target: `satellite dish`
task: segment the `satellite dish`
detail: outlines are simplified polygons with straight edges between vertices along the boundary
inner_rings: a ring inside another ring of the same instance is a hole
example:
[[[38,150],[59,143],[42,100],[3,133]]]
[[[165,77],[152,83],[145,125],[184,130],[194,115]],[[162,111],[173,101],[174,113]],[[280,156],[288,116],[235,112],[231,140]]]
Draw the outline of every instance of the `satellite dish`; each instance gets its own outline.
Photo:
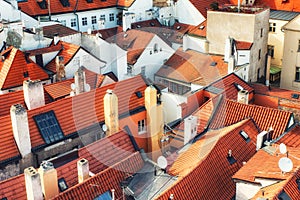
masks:
[[[102,127],[102,129],[105,133],[108,129],[107,127],[106,124],[103,124]]]
[[[76,87],[75,83],[72,83],[71,85],[71,89],[74,90],[76,89]]]
[[[168,165],[167,160],[164,156],[159,156],[157,160],[157,163],[160,168],[165,169],[167,166]]]
[[[286,154],[287,152],[287,148],[285,144],[283,143],[282,142],[279,146],[280,153],[282,154]]]
[[[281,157],[278,163],[279,167],[280,168],[282,172],[290,172],[293,168],[293,164],[292,160],[286,157],[282,157],[282,159]]]

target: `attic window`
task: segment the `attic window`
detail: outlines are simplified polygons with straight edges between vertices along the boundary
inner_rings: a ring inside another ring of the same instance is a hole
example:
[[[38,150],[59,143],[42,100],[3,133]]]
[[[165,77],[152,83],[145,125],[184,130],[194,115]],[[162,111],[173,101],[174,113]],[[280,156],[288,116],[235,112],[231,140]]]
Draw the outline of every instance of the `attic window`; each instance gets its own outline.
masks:
[[[58,184],[60,192],[62,192],[68,189],[67,183],[66,182],[64,178],[60,178],[59,180],[58,178]]]
[[[86,0],[88,4],[89,3],[92,3],[94,1],[92,0]]]
[[[48,112],[33,116],[34,120],[38,127],[39,131],[41,134],[45,142],[48,144],[58,141],[64,138],[64,136],[61,128],[59,124],[55,115],[54,111],[50,111]]]
[[[64,8],[65,7],[70,7],[70,5],[69,0],[60,0],[60,1]]]
[[[41,9],[47,9],[47,1],[45,0],[37,0],[37,3]]]
[[[138,98],[142,98],[143,96],[141,92],[139,91],[135,92],[135,93]]]
[[[293,93],[292,96],[292,98],[297,99],[299,98],[299,94],[297,94]]]
[[[112,199],[110,191],[106,191],[106,192],[102,194],[95,198],[93,199],[96,200],[111,200]],[[96,187],[99,185],[93,185],[92,186]]]
[[[250,139],[248,135],[245,131],[241,130],[243,131],[240,131],[239,133],[242,137],[247,143],[251,140]]]
[[[232,154],[232,150],[229,150],[228,152],[227,159],[230,164],[231,165],[235,163],[236,161]]]
[[[213,62],[209,65],[214,66],[218,65],[217,64],[217,62]]]
[[[30,77],[29,76],[28,71],[27,71],[23,73],[24,78]]]

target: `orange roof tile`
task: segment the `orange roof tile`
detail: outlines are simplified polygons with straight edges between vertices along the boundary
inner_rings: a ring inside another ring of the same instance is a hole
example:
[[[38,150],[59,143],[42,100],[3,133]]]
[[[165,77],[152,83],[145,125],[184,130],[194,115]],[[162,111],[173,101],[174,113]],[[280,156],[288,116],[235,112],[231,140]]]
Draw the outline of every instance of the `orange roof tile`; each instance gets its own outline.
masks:
[[[238,133],[242,130],[246,130],[250,137],[253,138],[259,133],[255,125],[252,120],[245,120],[234,125],[218,130],[212,130],[208,132],[178,157],[169,170],[169,173],[178,176],[178,180],[169,188],[156,199],[163,199],[167,200],[172,193],[176,199],[229,199],[235,195],[235,184],[231,177],[234,173],[238,171],[244,161],[248,161],[255,153],[256,145],[251,141],[247,143]],[[227,157],[229,150],[232,150],[232,155],[237,162],[230,164]]]
[[[298,125],[297,125],[290,130],[282,137],[277,141],[276,142],[277,144],[284,143],[286,146],[291,147],[300,147],[300,126]]]
[[[227,75],[227,63],[224,63],[221,56],[210,56],[198,52],[193,50],[188,50],[184,52],[179,48],[169,59],[158,71],[155,75],[158,76],[179,81],[185,83],[193,83],[201,85],[206,86],[224,76]],[[212,67],[212,64],[217,65]]]
[[[107,40],[108,40],[112,37],[122,32],[123,32],[123,28],[120,26],[115,27],[106,29],[96,30],[92,31],[92,34],[96,34],[99,33],[99,35],[102,39]]]
[[[233,100],[224,100],[219,107],[217,112],[213,119],[210,127],[214,129],[230,125],[248,117],[252,118],[261,130],[269,130],[270,126],[274,129],[274,133],[272,135],[272,139],[278,138],[282,134],[287,130],[289,123],[290,119],[293,115],[292,113],[276,109],[270,108],[254,105],[248,105],[232,101]]]
[[[30,130],[32,147],[36,147],[45,144],[33,119],[33,116],[52,110],[54,111],[56,116],[65,135],[68,135],[77,132],[77,131],[90,126],[96,123],[104,121],[104,114],[103,99],[107,89],[112,89],[118,97],[119,103],[119,115],[128,114],[130,110],[133,110],[139,108],[144,107],[144,94],[142,98],[138,98],[135,94],[136,91],[141,91],[142,95],[147,86],[141,76],[137,76],[117,83],[106,85],[100,88],[72,97],[61,99],[38,108],[28,111],[29,128]]]
[[[12,127],[10,114],[6,116],[0,117],[1,124],[0,129],[0,140],[2,148],[1,146],[0,150],[0,163],[6,161],[15,157],[20,156],[20,154],[17,146],[15,142],[14,137],[12,131]]]
[[[279,159],[287,156],[280,153],[278,145],[274,146],[275,151],[271,154],[272,153],[267,152],[263,149],[260,149],[233,177],[234,179],[241,180],[254,183],[256,182],[255,178],[260,178],[280,180],[285,180],[290,177],[293,173],[297,171],[300,165],[300,160],[296,158],[300,157],[300,151],[296,148],[288,147],[289,154],[289,158],[293,161],[293,168],[291,172],[286,173],[282,173],[278,165]]]
[[[210,9],[210,5],[214,2],[217,2],[219,5],[220,6],[224,4],[230,4],[231,2],[231,0],[200,0],[202,1],[196,0],[190,0],[190,1],[199,11],[206,19],[207,17],[207,10]]]
[[[60,24],[52,24],[54,25],[43,26],[43,33],[45,37],[54,38],[54,37],[57,33],[59,37],[62,37],[76,34],[80,34],[81,33],[77,31],[68,27],[64,26]]]
[[[10,49],[6,54],[5,52],[5,58],[4,62],[0,62],[0,88],[3,90],[20,86],[24,85],[23,84],[23,80],[25,80],[29,78],[32,80],[44,80],[49,79],[49,77],[47,73],[40,67],[36,64],[32,62],[27,63],[24,53],[19,50],[15,48]],[[28,78],[23,74],[27,72],[28,74]]]
[[[60,52],[59,52],[57,56],[62,56],[64,59],[64,64],[67,65],[71,60],[80,48],[80,46],[73,44],[65,42],[60,41],[56,46],[58,45],[62,45],[63,47]],[[53,60],[46,65],[45,68],[53,72],[54,73],[56,73],[56,63],[54,58]]]
[[[75,8],[77,12],[84,11],[114,7],[120,6],[121,7],[130,7],[134,1],[134,0],[125,1],[123,0],[119,2],[120,1],[113,0],[99,1],[95,1],[95,0],[89,3],[87,2],[89,1],[78,1],[78,5],[76,0],[69,0],[69,6],[65,8],[59,0],[52,0],[51,3],[50,7],[51,13],[52,15],[66,13],[73,13]],[[18,6],[19,6],[21,10],[29,15],[34,16],[44,15],[48,15],[48,9],[42,9],[40,7],[36,1],[34,0],[27,0],[29,1],[18,2]],[[47,7],[48,8],[49,4]]]
[[[96,174],[100,172],[108,167],[113,165],[129,156],[135,152],[134,148],[132,144],[128,135],[123,131],[114,134],[110,136],[97,141],[89,145],[79,149],[79,157],[85,158],[85,159],[89,160],[90,171]]]
[[[45,85],[44,88],[45,92],[53,99],[51,100],[57,100],[65,97],[70,95],[71,89],[71,84],[74,83],[74,79],[70,79],[66,80],[58,82],[51,84]]]
[[[0,116],[10,115],[10,107],[15,104],[23,104],[21,105],[25,106],[24,99],[23,90],[18,90],[20,91],[11,92],[4,94],[0,95]]]
[[[266,6],[272,8],[270,9],[279,10],[292,11],[296,12],[300,12],[300,2],[297,0],[290,0],[286,1],[280,0],[256,0],[255,3],[255,5],[262,6]]]
[[[4,198],[5,197],[8,199],[22,200],[26,199],[27,195],[26,194],[25,182],[25,178],[23,174],[22,174],[6,180],[0,182],[0,198]]]
[[[83,70],[85,73],[86,79],[86,83],[89,84],[91,89],[99,88],[102,83],[105,77],[104,75],[95,73],[95,72],[89,70],[84,67],[83,66]]]
[[[42,54],[52,52],[58,51],[57,52],[61,50],[62,48],[63,50],[63,46],[61,43],[57,45],[50,45],[52,46],[37,49],[31,50],[26,51],[27,54],[28,52],[29,56],[33,56]]]
[[[188,31],[190,32],[188,32],[189,34],[190,35],[204,37],[206,37],[207,23],[206,19],[205,21],[200,24],[192,29]]]
[[[250,50],[253,44],[253,43],[248,42],[240,41],[235,40],[235,43],[237,50]]]
[[[125,158],[114,165],[104,170],[80,184],[75,185],[75,186],[70,188],[57,196],[53,199],[62,200],[67,200],[71,199],[76,200],[89,199],[93,199],[98,196],[112,189],[115,189],[115,199],[122,199],[122,190],[120,184],[120,182],[124,180],[129,176],[137,171],[142,168],[144,163],[138,151]]]

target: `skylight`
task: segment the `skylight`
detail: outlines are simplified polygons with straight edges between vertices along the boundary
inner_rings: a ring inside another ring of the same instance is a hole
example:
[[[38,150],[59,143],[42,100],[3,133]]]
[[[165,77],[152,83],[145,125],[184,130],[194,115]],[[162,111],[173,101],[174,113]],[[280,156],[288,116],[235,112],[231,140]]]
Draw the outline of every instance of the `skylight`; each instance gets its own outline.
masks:
[[[245,131],[241,130],[243,131],[240,131],[239,133],[242,137],[247,143],[251,140],[250,139],[248,135]]]
[[[64,178],[60,178],[59,180],[58,178],[58,184],[60,192],[62,192],[68,189],[67,183],[66,182]]]
[[[49,112],[44,113],[34,116],[33,117],[44,140],[47,144],[49,144],[60,140],[64,138],[64,136],[61,128],[57,120],[54,112],[53,111],[49,111]]]
[[[142,98],[143,96],[141,92],[139,91],[135,92],[135,93],[138,98]]]
[[[93,199],[96,200],[111,200],[112,198],[110,192],[111,191],[106,191],[106,192],[102,194],[95,198]]]
[[[236,90],[240,91],[245,89],[240,85],[238,83],[234,83],[234,86],[238,89]]]

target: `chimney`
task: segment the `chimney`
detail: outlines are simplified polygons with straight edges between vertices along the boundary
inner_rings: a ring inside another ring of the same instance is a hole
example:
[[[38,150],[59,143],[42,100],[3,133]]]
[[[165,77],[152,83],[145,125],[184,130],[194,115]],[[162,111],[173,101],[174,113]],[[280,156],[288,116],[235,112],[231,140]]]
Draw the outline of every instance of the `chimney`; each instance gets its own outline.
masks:
[[[105,123],[108,129],[106,132],[106,135],[110,135],[118,131],[119,131],[119,121],[118,116],[119,118],[118,111],[118,98],[116,94],[111,90],[107,90],[107,91],[104,97],[104,107]]]
[[[122,17],[123,24],[122,22],[123,26],[123,31],[125,32],[129,29],[131,29],[131,24],[135,17],[131,14],[130,13],[126,13],[124,14],[123,15],[123,19]]]
[[[249,94],[247,90],[241,90],[239,91],[238,92],[238,98],[237,100],[239,103],[248,104],[249,100]]]
[[[190,116],[185,119],[184,120],[184,145],[186,144],[192,139],[196,136],[197,132],[197,118],[198,117],[190,115],[192,116]]]
[[[233,71],[234,73],[235,64],[235,60],[234,56],[230,56],[228,62],[228,74],[232,73]]]
[[[266,141],[270,138],[268,138],[268,133],[267,131],[263,131],[261,132],[257,135],[257,139],[256,150],[258,150],[262,148],[265,141]]]
[[[39,80],[31,81],[33,80],[25,80],[23,83],[23,88],[24,98],[26,105],[29,110],[39,107],[43,106],[45,105],[44,92],[43,86],[41,81]]]
[[[62,56],[56,56],[56,81],[61,81],[64,77],[65,79],[65,70],[64,61],[64,57]]]
[[[42,190],[44,194],[45,200],[51,199],[52,198],[59,194],[57,172],[52,163],[47,161],[43,161],[41,164],[39,169],[38,170],[41,180]]]
[[[77,162],[78,178],[78,183],[82,183],[83,182],[89,178],[89,164],[88,160],[87,160],[83,158],[83,159],[78,160]]]
[[[29,167],[24,170],[25,183],[27,196],[27,199],[30,200],[43,200],[43,194],[41,185],[41,181],[39,173],[32,167]]]
[[[31,153],[31,145],[29,129],[27,113],[26,109],[20,104],[16,104],[11,106],[10,110],[11,120],[14,138],[18,147],[19,150],[23,158],[24,157]]]
[[[86,81],[85,72],[83,71],[83,67],[79,67],[77,71],[75,73],[75,78],[74,76],[75,82],[75,91],[76,95],[81,93],[85,92]]]
[[[225,62],[229,62],[229,59],[233,52],[232,51],[233,39],[229,37],[225,40],[225,45],[224,60]]]
[[[54,36],[53,41],[55,46],[56,45],[57,45],[60,40],[59,34],[57,33],[55,33]]]
[[[147,129],[148,145],[148,152],[149,152],[153,153],[151,154],[152,160],[156,160],[159,155],[160,157],[159,152],[161,152],[160,145],[160,140],[162,136],[163,132],[164,123],[162,107],[162,104],[158,104],[157,97],[157,91],[154,86],[150,85],[145,90],[145,106],[147,113],[147,121],[146,125]]]

